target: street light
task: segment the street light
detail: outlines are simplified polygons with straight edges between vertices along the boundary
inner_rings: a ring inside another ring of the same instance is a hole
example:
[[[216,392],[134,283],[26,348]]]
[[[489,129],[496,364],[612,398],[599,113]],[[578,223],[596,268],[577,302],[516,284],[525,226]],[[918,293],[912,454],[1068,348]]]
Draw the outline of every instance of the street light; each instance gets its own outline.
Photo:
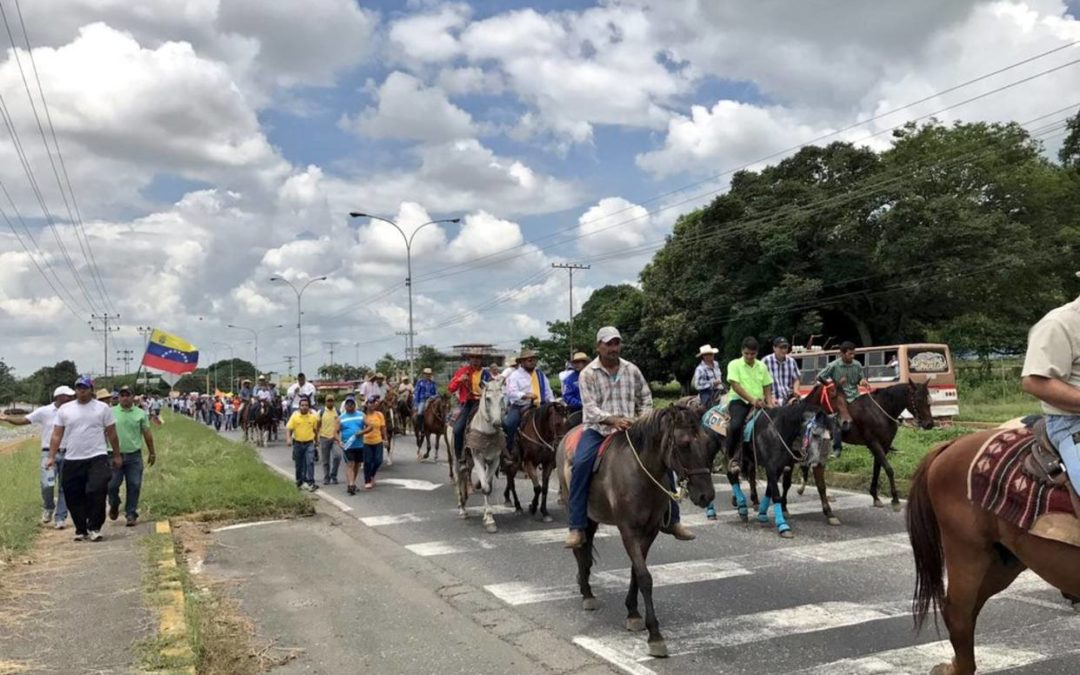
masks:
[[[412,231],[412,235],[406,235],[405,231],[395,222],[386,218],[361,212],[350,212],[349,216],[353,218],[368,218],[381,221],[391,225],[401,234],[406,245],[407,263],[407,271],[406,284],[408,291],[408,303],[409,325],[407,338],[408,352],[409,374],[411,380],[415,380],[414,365],[414,334],[411,261],[411,245],[416,234],[426,226],[441,223],[460,223],[461,218],[443,219],[433,220],[422,224]]]
[[[297,327],[298,349],[297,353],[298,369],[298,373],[303,372],[302,363],[302,342],[301,319],[302,314],[301,309],[301,298],[304,291],[314,282],[325,280],[329,277],[324,275],[310,279],[303,287],[298,290],[290,281],[281,276],[276,275],[269,278],[270,282],[281,281],[287,284],[295,292],[297,299]]]
[[[258,336],[260,332],[264,332],[271,329],[284,328],[283,324],[279,324],[267,327],[257,330],[246,327],[229,324],[226,327],[245,331],[252,334],[254,342],[254,352],[256,377],[259,373],[258,360]]]

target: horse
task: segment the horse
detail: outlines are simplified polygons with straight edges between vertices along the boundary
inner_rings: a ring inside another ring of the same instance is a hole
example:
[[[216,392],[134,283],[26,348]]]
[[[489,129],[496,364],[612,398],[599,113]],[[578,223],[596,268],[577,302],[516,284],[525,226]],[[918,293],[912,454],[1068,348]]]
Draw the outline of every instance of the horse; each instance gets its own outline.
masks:
[[[283,399],[279,396],[275,396],[270,403],[270,418],[266,423],[266,431],[268,441],[278,441],[278,428],[284,419],[287,421],[285,417],[285,411],[283,407]]]
[[[878,496],[878,488],[881,469],[884,469],[890,485],[891,502],[894,512],[901,509],[899,494],[896,487],[893,469],[887,458],[887,453],[895,450],[892,445],[900,425],[899,415],[906,409],[913,414],[922,429],[932,429],[935,424],[931,409],[928,383],[907,382],[876,390],[868,395],[861,396],[848,404],[852,422],[849,428],[843,431],[841,437],[844,443],[866,446],[874,457],[874,468],[869,491],[875,507],[884,507]]]
[[[427,459],[431,451],[431,436],[435,435],[435,462],[438,458],[440,440],[445,440],[447,447],[448,459],[451,455],[447,420],[449,412],[449,394],[443,393],[427,401],[423,415],[413,422],[417,446],[417,459]],[[422,457],[420,455],[420,449],[426,441],[427,448]]]
[[[931,672],[936,675],[968,675],[975,672],[974,633],[979,612],[989,598],[1005,590],[1022,571],[1028,568],[1070,598],[1080,597],[1080,548],[1030,534],[972,502],[963,487],[967,483],[969,468],[980,449],[999,430],[986,430],[960,437],[937,446],[926,455],[913,476],[909,493],[906,520],[915,560],[916,582],[912,605],[915,628],[921,628],[931,608],[942,613],[954,651],[952,663],[937,665]],[[948,587],[942,574],[947,571]]]
[[[560,401],[542,404],[539,408],[531,408],[523,413],[517,437],[518,452],[504,458],[502,467],[507,479],[507,486],[503,497],[509,506],[511,493],[516,512],[523,512],[516,492],[515,477],[522,466],[533,484],[534,495],[528,511],[535,516],[539,507],[543,523],[552,523],[547,507],[547,496],[551,473],[555,466],[556,447],[568,429],[566,405]]]
[[[588,500],[589,519],[585,544],[574,551],[578,567],[578,580],[583,610],[596,610],[599,605],[592,591],[589,579],[595,556],[594,539],[599,522],[617,526],[632,567],[625,603],[627,610],[626,629],[633,631],[648,630],[648,652],[650,656],[665,657],[668,653],[664,639],[660,632],[653,601],[653,580],[647,566],[647,556],[656,537],[670,516],[671,499],[680,497],[667,489],[669,475],[674,472],[680,481],[688,484],[689,497],[694,504],[704,507],[716,497],[711,475],[712,458],[698,442],[700,425],[699,415],[685,406],[673,405],[647,413],[638,419],[624,432],[617,432],[606,441],[608,445],[591,484]],[[561,441],[556,452],[562,489],[567,494],[573,462],[566,444],[573,433]],[[643,622],[638,609],[639,590],[644,600],[646,617]]]
[[[840,417],[842,428],[847,428],[851,420],[842,388],[831,384],[818,384],[804,399],[771,410],[763,409],[753,426],[750,449],[744,449],[744,456],[752,456],[753,465],[764,470],[767,482],[766,493],[759,506],[757,517],[759,523],[769,525],[768,510],[772,504],[778,534],[784,538],[792,538],[794,534],[786,520],[786,495],[791,483],[791,472],[795,464],[805,460],[805,455],[796,453],[792,446],[800,447],[796,442],[809,419],[822,412]],[[732,485],[740,516],[744,521],[748,521],[748,510],[740,485],[737,480]],[[833,516],[827,500],[823,498],[823,511],[827,519]],[[824,492],[824,483],[819,486],[819,492]]]
[[[415,426],[413,422],[413,402],[412,397],[406,395],[397,400],[394,406],[394,416],[396,425],[395,430],[395,434],[407,435],[411,424]]]
[[[273,407],[270,402],[262,399],[253,399],[249,405],[245,407],[244,415],[242,420],[245,436],[245,442],[249,440],[251,431],[254,430],[256,447],[265,447],[273,422]]]
[[[494,533],[497,529],[489,500],[493,487],[500,459],[505,448],[505,437],[502,427],[507,405],[504,395],[502,378],[496,378],[483,384],[477,412],[472,418],[466,431],[464,448],[457,462],[451,461],[457,490],[459,513],[460,518],[467,518],[466,504],[470,486],[483,494],[484,500],[483,524],[487,532]]]

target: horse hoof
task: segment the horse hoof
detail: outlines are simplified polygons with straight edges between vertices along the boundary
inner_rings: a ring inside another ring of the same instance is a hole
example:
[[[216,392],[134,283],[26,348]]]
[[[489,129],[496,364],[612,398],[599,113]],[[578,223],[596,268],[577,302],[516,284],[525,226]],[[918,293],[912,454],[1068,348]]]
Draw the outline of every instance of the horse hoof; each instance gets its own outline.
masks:
[[[900,502],[899,501],[895,501],[891,504],[893,512],[898,512],[902,511],[902,506]]]
[[[588,611],[594,611],[599,609],[599,601],[594,597],[592,598],[584,598],[582,602],[582,609]]]
[[[508,507],[507,508],[514,506],[513,505],[511,501],[507,499],[508,500],[504,500],[504,507]]]
[[[757,522],[763,526],[769,526],[770,524],[769,519],[767,515],[757,515]]]
[[[740,520],[744,523],[749,523],[749,517],[748,513],[740,512],[739,514]]]
[[[669,654],[667,649],[666,644],[662,639],[658,641],[648,643],[648,655],[655,658],[667,658]]]
[[[544,515],[542,518],[542,522],[546,523],[550,523],[553,522],[553,518],[549,515]]]
[[[804,495],[805,489],[804,487],[798,487],[796,493],[797,491],[797,495],[802,496]]]
[[[835,516],[831,516],[826,519],[829,526],[837,526],[841,525],[841,521]]]
[[[940,663],[933,667],[929,675],[951,675],[955,672],[952,663]]]
[[[794,532],[790,530],[784,530],[779,532],[779,537],[786,539],[791,539],[795,537]]]
[[[626,629],[631,632],[639,632],[644,631],[646,627],[644,619],[640,617],[631,617],[626,619]]]
[[[459,515],[458,513],[459,518],[464,519],[465,519],[469,516],[465,510],[459,510]]]
[[[490,523],[484,525],[486,532],[493,534],[497,532],[497,527],[494,523]]]
[[[875,499],[873,505],[876,508],[882,508],[884,507],[884,503],[878,499]]]

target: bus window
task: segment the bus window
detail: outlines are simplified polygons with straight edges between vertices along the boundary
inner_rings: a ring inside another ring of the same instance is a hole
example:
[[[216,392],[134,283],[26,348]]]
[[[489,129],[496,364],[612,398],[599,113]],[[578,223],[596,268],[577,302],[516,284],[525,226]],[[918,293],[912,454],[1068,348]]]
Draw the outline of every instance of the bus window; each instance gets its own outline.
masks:
[[[869,383],[879,383],[898,382],[900,378],[899,360],[896,352],[882,350],[867,352],[866,376]]]
[[[931,347],[908,348],[907,359],[908,370],[910,374],[937,374],[949,372],[949,363],[944,349]]]
[[[813,355],[815,356],[803,356],[799,358],[800,368],[800,384],[808,386],[812,386],[815,382],[818,374],[825,366],[824,357]]]

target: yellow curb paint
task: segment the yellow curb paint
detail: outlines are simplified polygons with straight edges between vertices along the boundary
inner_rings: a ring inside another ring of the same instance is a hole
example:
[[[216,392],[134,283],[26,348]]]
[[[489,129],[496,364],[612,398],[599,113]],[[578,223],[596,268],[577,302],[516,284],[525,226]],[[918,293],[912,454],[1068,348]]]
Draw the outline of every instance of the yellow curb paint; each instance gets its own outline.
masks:
[[[171,533],[170,525],[168,521],[156,521],[155,527],[156,533],[161,534],[167,534]]]
[[[159,634],[169,640],[170,644],[162,648],[161,652],[164,656],[194,664],[195,655],[187,639],[188,633],[186,618],[186,601],[182,586],[176,578],[177,561],[175,555],[171,536],[170,540],[160,548],[157,563],[165,577],[160,579],[157,596],[161,602],[159,606]],[[157,534],[171,535],[171,527],[168,521],[157,521],[154,528]],[[195,665],[190,665],[175,669],[170,672],[195,674]]]

